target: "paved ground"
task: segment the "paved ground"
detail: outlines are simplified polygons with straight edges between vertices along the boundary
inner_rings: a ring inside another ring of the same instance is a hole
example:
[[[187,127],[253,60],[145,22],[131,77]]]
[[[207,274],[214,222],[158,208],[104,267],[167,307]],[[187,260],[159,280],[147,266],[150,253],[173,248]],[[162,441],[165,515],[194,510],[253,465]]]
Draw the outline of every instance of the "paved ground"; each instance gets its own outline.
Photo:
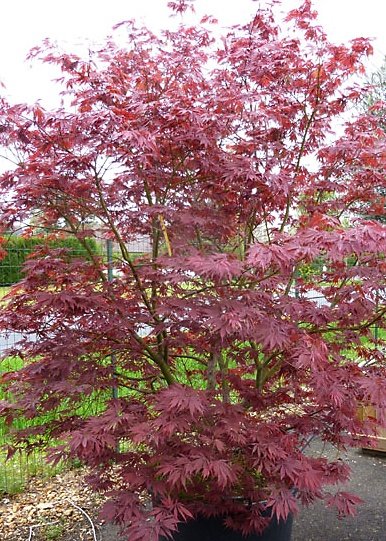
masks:
[[[375,456],[363,453],[359,450],[350,450],[345,457],[353,471],[352,480],[345,490],[351,491],[361,497],[366,502],[360,506],[358,515],[354,518],[338,519],[334,511],[325,509],[321,504],[303,510],[296,518],[294,522],[292,541],[386,541],[386,454]],[[119,539],[116,529],[106,526],[102,531],[102,541],[115,541]]]
[[[358,450],[350,450],[346,456],[353,472],[350,484],[344,489],[359,495],[365,502],[359,509],[358,515],[354,518],[338,519],[333,511],[325,509],[321,504],[303,510],[295,520],[294,524],[292,541],[386,541],[386,453],[378,456],[365,454]]]

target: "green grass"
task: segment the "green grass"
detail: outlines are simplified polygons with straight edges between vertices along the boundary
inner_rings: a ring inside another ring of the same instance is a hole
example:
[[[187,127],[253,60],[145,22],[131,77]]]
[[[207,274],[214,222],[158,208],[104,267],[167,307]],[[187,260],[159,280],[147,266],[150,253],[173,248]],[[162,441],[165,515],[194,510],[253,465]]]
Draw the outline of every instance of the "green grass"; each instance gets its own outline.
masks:
[[[8,372],[18,370],[23,367],[23,360],[18,357],[7,357],[1,361],[0,368],[0,374],[6,372]],[[0,400],[3,396],[2,393],[2,389],[0,387]]]
[[[372,327],[371,329],[372,335],[371,339],[367,337],[363,336],[360,339],[360,346],[348,348],[342,351],[343,354],[348,360],[361,362],[361,360],[358,356],[358,347],[368,349],[366,350],[372,351],[385,346],[386,338],[386,329]]]
[[[8,459],[5,451],[0,451],[0,494],[14,494],[22,492],[25,488],[29,480],[34,477],[49,478],[64,470],[66,466],[62,461],[54,466],[50,464],[46,461],[46,456],[44,452],[40,450],[36,450],[28,455],[22,452],[15,454],[12,458]]]
[[[50,524],[52,525],[47,525],[42,528],[42,532],[44,536],[47,541],[53,541],[61,537],[65,530],[65,528],[64,524]]]
[[[0,419],[0,493],[14,494],[22,491],[30,478],[38,475],[42,476],[51,475],[58,471],[58,467],[49,466],[46,462],[44,452],[40,450],[36,450],[29,454],[18,452],[11,458],[7,459],[7,451],[5,446],[11,443],[10,432],[10,427],[6,424],[4,419]],[[8,357],[1,362],[0,367],[0,373],[12,371],[20,369],[23,365],[23,361],[17,357]],[[32,425],[31,421],[25,422],[22,418],[18,418],[13,424],[13,428],[18,429],[22,429]],[[0,386],[0,400],[9,398],[9,396]]]
[[[0,286],[0,299],[1,299],[9,292],[10,288],[9,286]]]
[[[11,432],[39,425],[53,420],[66,410],[71,412],[70,399],[65,399],[59,408],[41,415],[34,419],[27,419],[21,416],[14,420],[11,427],[6,424],[4,419],[0,419],[0,493],[14,494],[22,491],[30,478],[36,476],[49,477],[70,466],[62,462],[54,466],[49,464],[46,460],[46,451],[44,447],[35,448],[30,454],[23,452],[18,452],[11,458],[7,460],[7,451],[5,446],[12,443]],[[94,393],[84,399],[74,408],[73,413],[82,417],[88,417],[101,412],[105,407],[106,399],[111,395],[107,392]],[[23,361],[17,357],[9,357],[0,362],[0,373],[18,370],[23,367]],[[11,397],[0,387],[0,401]],[[47,440],[47,444],[54,445],[58,442]]]

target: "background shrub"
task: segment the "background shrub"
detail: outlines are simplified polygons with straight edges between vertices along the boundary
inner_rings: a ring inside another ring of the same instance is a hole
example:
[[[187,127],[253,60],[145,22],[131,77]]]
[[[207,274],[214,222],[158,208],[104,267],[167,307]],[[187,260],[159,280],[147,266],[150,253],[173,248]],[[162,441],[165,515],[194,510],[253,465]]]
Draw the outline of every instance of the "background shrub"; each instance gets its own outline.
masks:
[[[23,278],[23,266],[27,258],[37,247],[44,246],[48,246],[51,248],[67,248],[69,251],[69,256],[75,258],[88,258],[89,255],[85,247],[74,237],[65,237],[58,239],[50,239],[40,236],[26,238],[14,236],[8,239],[2,246],[6,253],[5,257],[0,260],[0,286],[8,286],[18,282]],[[98,249],[97,244],[94,239],[86,239],[87,244],[93,253],[97,253]]]

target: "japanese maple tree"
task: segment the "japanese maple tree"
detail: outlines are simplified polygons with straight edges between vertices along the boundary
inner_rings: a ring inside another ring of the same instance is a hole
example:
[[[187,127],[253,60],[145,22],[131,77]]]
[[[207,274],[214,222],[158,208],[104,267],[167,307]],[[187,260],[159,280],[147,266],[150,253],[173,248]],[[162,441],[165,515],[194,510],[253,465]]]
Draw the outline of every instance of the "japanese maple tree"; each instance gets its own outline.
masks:
[[[179,522],[201,515],[223,515],[228,525],[243,532],[262,531],[272,515],[282,519],[302,505],[323,499],[343,514],[352,514],[358,498],[345,492],[330,493],[328,487],[349,479],[349,468],[340,460],[330,462],[305,451],[312,436],[341,448],[361,445],[376,433],[376,419],[358,420],[356,413],[359,403],[375,406],[380,424],[385,422],[386,391],[382,331],[385,326],[386,227],[355,212],[364,206],[375,215],[385,211],[378,188],[385,185],[386,139],[375,114],[351,114],[362,90],[356,82],[372,46],[362,37],[344,45],[332,45],[316,22],[309,0],[289,13],[281,31],[271,8],[259,10],[250,24],[233,26],[220,40],[215,21],[209,16],[195,26],[183,25],[156,35],[130,21],[116,29],[127,34],[125,46],[111,40],[85,59],[47,45],[30,53],[60,67],[66,106],[50,112],[39,105],[13,105],[2,101],[0,142],[16,163],[1,176],[1,221],[4,232],[39,215],[39,224],[53,235],[72,234],[87,247],[86,239],[102,234],[116,245],[113,280],[108,279],[106,259],[90,252],[88,261],[69,258],[64,250],[39,249],[25,266],[25,278],[13,288],[1,307],[0,329],[22,332],[26,337],[12,351],[26,360],[23,369],[3,375],[2,382],[13,398],[0,406],[8,422],[20,415],[37,420],[34,428],[15,434],[15,447],[44,444],[47,437],[64,442],[53,450],[50,458],[77,457],[91,468],[90,483],[110,496],[104,516],[119,523],[132,541],[153,541],[174,531]],[[105,408],[87,417],[79,408],[86,396],[105,396]],[[134,258],[128,247],[140,235],[150,239],[151,251]],[[51,421],[37,422],[45,412],[56,412]],[[189,2],[177,2],[172,8],[183,11]],[[376,324],[381,331],[375,344],[372,327]]]

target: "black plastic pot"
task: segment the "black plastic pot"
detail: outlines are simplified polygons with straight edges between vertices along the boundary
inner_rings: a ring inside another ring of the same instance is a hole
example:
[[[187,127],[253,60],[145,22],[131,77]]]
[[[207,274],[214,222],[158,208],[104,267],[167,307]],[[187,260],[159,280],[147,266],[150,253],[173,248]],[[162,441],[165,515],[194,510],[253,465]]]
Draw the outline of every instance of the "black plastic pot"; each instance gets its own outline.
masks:
[[[173,535],[173,541],[290,541],[291,537],[293,517],[289,516],[286,521],[280,521],[272,520],[267,529],[261,534],[252,534],[245,536],[228,528],[224,525],[222,517],[216,517],[206,518],[202,517],[180,524],[178,532]],[[164,537],[158,541],[167,541]]]

